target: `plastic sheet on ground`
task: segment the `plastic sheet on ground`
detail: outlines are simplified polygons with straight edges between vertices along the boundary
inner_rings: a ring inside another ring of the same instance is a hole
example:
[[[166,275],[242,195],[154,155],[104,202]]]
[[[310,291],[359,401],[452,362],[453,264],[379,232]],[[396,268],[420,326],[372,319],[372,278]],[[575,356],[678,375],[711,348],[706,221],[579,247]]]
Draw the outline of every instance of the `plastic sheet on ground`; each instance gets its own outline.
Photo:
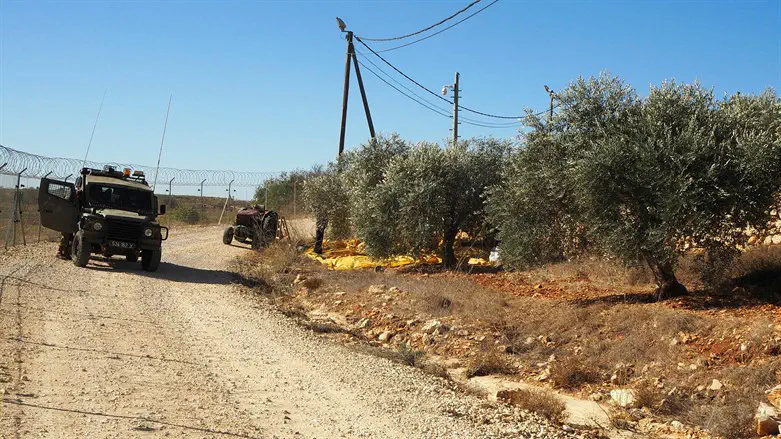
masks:
[[[433,264],[438,264],[443,261],[440,257],[432,254],[416,258],[404,255],[386,259],[375,259],[365,254],[365,246],[360,240],[350,240],[346,241],[323,241],[323,254],[317,255],[310,247],[305,254],[312,259],[326,265],[329,269],[338,270],[372,269],[378,267],[395,268],[414,265]],[[466,262],[470,265],[481,266],[492,265],[487,259],[479,257],[469,257]],[[465,257],[465,253],[459,257]]]

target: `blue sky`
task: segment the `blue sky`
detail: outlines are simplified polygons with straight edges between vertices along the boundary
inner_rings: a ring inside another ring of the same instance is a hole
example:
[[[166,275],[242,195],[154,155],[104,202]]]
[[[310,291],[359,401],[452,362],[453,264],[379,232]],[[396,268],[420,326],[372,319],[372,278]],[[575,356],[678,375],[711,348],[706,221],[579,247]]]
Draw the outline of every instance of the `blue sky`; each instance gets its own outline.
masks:
[[[270,171],[303,168],[332,159],[337,153],[345,44],[333,18],[339,15],[358,36],[381,37],[400,35],[427,26],[464,6],[469,0],[447,1],[34,1],[0,0],[0,144],[17,149],[50,156],[82,157],[102,94],[108,90],[90,155],[92,160],[140,163],[155,163],[169,93],[174,95],[162,164],[170,167]],[[524,107],[542,110],[549,104],[543,84],[559,89],[576,77],[594,75],[603,70],[621,76],[645,95],[650,85],[671,77],[684,82],[697,80],[721,93],[756,93],[770,86],[781,90],[781,1],[501,1],[455,28],[410,47],[386,53],[389,60],[428,87],[438,91],[460,71],[463,105],[495,114],[521,114]],[[396,132],[412,140],[444,140],[452,122],[415,104],[363,71],[370,103],[378,132]],[[355,147],[369,137],[356,82],[352,83],[348,118],[347,149]],[[516,129],[490,129],[461,125],[460,136],[514,136]],[[376,50],[388,44],[374,43]]]

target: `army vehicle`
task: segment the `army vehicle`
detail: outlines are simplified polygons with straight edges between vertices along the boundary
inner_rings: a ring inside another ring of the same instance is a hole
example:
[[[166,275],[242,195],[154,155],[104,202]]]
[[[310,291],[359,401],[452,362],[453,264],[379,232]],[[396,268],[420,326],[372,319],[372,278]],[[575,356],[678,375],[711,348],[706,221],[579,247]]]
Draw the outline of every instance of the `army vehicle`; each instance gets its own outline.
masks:
[[[158,269],[161,258],[161,243],[168,238],[168,229],[157,222],[157,216],[166,213],[165,205],[158,206],[157,198],[145,179],[143,172],[126,169],[119,171],[111,166],[105,166],[102,170],[84,168],[74,183],[45,178],[41,180],[38,199],[41,223],[45,227],[61,232],[70,242],[70,257],[75,265],[81,267],[86,266],[92,254],[99,254],[109,258],[115,255],[124,256],[128,262],[137,262],[140,256],[142,268],[153,273]]]
[[[228,227],[224,230],[223,237],[223,244],[230,245],[234,238],[241,243],[251,242],[252,248],[257,249],[271,245],[276,240],[279,217],[275,211],[268,211],[262,206],[244,207],[237,213],[234,225]]]

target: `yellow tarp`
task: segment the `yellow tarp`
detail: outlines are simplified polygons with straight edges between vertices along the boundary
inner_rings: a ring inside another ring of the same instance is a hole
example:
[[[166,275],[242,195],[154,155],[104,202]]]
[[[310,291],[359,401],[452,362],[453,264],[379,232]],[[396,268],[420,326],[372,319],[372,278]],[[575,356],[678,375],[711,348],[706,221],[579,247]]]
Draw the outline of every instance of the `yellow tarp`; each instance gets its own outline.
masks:
[[[313,249],[308,249],[305,254],[312,259],[326,265],[329,269],[340,270],[348,270],[374,268],[379,266],[393,268],[419,264],[437,264],[442,262],[441,258],[433,254],[417,258],[410,256],[399,256],[387,259],[373,259],[365,254],[365,245],[358,240],[350,240],[346,241],[323,241],[323,253],[319,255],[314,253]],[[491,264],[485,259],[478,257],[471,257],[466,261],[470,265],[477,265],[482,266]]]

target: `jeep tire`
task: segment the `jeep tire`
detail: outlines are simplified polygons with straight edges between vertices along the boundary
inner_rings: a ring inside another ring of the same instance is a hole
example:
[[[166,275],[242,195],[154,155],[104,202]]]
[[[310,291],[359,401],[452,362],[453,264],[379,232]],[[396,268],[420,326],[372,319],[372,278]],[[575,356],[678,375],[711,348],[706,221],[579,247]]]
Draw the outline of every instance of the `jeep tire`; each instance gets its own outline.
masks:
[[[156,272],[160,264],[161,258],[161,251],[160,247],[155,249],[147,250],[142,250],[142,256],[141,254],[142,263],[142,267],[145,271],[152,272]]]
[[[74,264],[79,267],[84,267],[88,264],[90,256],[90,247],[89,243],[85,241],[82,231],[78,231],[74,236],[71,246],[71,257]]]

